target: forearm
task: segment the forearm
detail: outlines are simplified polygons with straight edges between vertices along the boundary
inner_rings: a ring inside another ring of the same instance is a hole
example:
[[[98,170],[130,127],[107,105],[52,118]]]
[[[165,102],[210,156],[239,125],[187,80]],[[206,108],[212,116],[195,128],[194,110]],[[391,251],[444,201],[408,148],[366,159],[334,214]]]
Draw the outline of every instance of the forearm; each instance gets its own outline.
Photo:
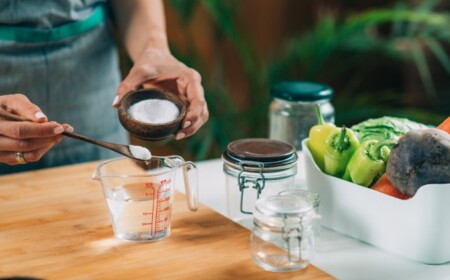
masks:
[[[115,19],[115,23],[129,55],[134,62],[146,48],[156,48],[169,51],[166,32],[164,8],[162,0],[111,0],[111,6]]]

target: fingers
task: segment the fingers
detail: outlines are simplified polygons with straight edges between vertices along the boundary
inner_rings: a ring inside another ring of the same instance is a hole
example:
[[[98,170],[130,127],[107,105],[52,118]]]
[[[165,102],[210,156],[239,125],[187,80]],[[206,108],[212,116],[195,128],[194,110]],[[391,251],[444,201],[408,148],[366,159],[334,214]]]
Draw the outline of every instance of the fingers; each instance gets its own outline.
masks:
[[[175,138],[178,140],[192,135],[208,120],[209,114],[206,102],[204,98],[204,93],[203,88],[200,83],[198,79],[194,79],[191,83],[189,83],[186,89],[186,94],[188,98],[189,105],[188,110],[182,124],[182,130],[178,131]]]
[[[63,126],[64,131],[71,132],[75,131],[74,130],[74,129],[71,125],[67,124],[63,124],[62,126]]]
[[[125,78],[118,87],[117,94],[113,102],[113,107],[118,107],[119,104],[122,97],[129,92],[137,90],[140,86],[146,84],[146,83],[150,84],[155,85],[156,88],[170,90],[160,85],[164,85],[164,82],[176,79],[176,74],[182,70],[177,70],[171,69],[170,74],[164,72],[169,69],[157,69],[153,67],[149,66],[144,67],[144,66],[138,64],[133,67]]]
[[[1,135],[16,139],[42,138],[55,136],[61,134],[64,130],[63,126],[55,122],[39,123],[27,122],[23,122],[3,121],[0,127],[0,135]]]
[[[34,162],[39,161],[46,152],[56,145],[63,139],[62,135],[52,137],[37,139],[15,140],[10,138],[4,137],[0,137],[0,145],[3,151],[0,151],[0,162],[2,162],[10,165],[14,165],[18,164],[16,157],[16,152],[22,152],[25,162]]]
[[[188,137],[192,135],[207,121],[209,117],[209,113],[206,104],[202,101],[194,100],[190,105],[188,110],[182,124],[182,129],[177,132],[175,139],[179,140],[183,138]]]
[[[188,100],[200,99],[204,99],[204,93],[203,88],[201,84],[201,77],[199,73],[193,69],[186,67],[180,74],[177,80],[178,92],[182,95],[186,96]]]
[[[31,162],[35,162],[39,161],[42,157],[48,150],[54,146],[55,145],[49,145],[51,146],[46,146],[39,149],[27,152],[23,152],[22,151],[24,160],[28,163]],[[7,152],[4,151],[0,152],[0,161],[9,165],[15,165],[19,164],[17,161],[16,156],[16,152]]]
[[[27,118],[31,121],[19,122],[0,119],[0,162],[12,165],[19,164],[16,158],[16,153],[19,152],[23,153],[26,162],[34,162],[40,160],[43,155],[50,149],[57,144],[63,139],[62,131],[73,131],[72,127],[66,124],[62,125],[55,122],[48,122],[48,118],[43,114],[39,107],[34,104],[23,94],[9,94],[0,96],[0,108],[14,114]]]
[[[158,69],[157,67],[151,66],[154,64],[148,63],[137,62],[131,69],[129,73],[121,83],[118,87],[117,94],[113,102],[113,106],[117,107],[120,102],[120,99],[126,94],[137,89],[146,82],[156,81],[158,79],[158,75],[161,73],[162,69]]]
[[[0,107],[10,112],[29,119],[36,122],[47,122],[48,120],[46,116],[37,105],[33,104],[25,95],[21,94],[10,94],[12,95],[7,95],[0,98]]]
[[[28,152],[40,149],[49,146],[56,143],[59,138],[57,137],[38,138],[34,139],[15,139],[7,137],[0,136],[0,145],[3,151],[22,152]]]
[[[54,146],[61,142],[64,136],[60,134],[50,137],[41,138],[21,139],[14,139],[4,136],[0,136],[0,146],[2,150],[0,153],[0,162],[2,162],[10,165],[14,165],[18,164],[16,157],[16,152],[22,152],[24,158],[26,162],[35,162],[40,160],[44,154],[48,152]],[[65,131],[73,132],[73,127],[67,124],[64,124],[63,127]]]
[[[119,103],[120,105],[120,100],[123,96],[129,92],[136,90],[139,86],[139,81],[141,80],[139,71],[136,75],[136,71],[134,67],[130,70],[130,72],[120,84],[117,91],[117,94],[114,99],[112,105],[114,107],[118,107]]]

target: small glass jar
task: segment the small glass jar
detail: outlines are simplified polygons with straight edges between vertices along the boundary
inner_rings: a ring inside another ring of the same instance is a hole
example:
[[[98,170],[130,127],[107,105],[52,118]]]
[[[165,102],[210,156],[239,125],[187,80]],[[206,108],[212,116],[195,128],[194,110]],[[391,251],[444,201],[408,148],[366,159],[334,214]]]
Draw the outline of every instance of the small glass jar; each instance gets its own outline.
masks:
[[[292,189],[290,190],[281,191],[278,195],[285,196],[295,196],[300,197],[306,200],[311,202],[317,214],[319,213],[320,200],[320,196],[318,193],[314,193],[306,190],[298,189]]]
[[[316,239],[317,241],[320,237],[321,232],[320,215],[319,211],[320,201],[320,196],[318,193],[314,193],[306,190],[298,189],[291,189],[289,190],[281,191],[279,194],[280,196],[299,197],[308,201],[312,204],[314,210],[317,218],[314,222],[314,226]]]
[[[314,227],[315,213],[313,206],[310,202],[299,197],[279,196],[271,196],[259,199],[256,203],[254,214],[254,225],[250,240],[250,250],[254,262],[265,270],[277,272],[293,271],[307,267],[310,263],[314,255],[315,249],[315,234]]]
[[[281,191],[294,188],[294,178],[297,172],[297,161],[298,157],[295,149],[291,144],[276,140],[259,138],[238,140],[231,142],[222,156],[223,162],[223,169],[226,176],[227,212],[229,218],[245,226],[250,229],[252,226],[253,218],[252,216],[255,203],[258,198],[272,195],[276,195]]]
[[[322,115],[323,115],[325,122],[329,122],[334,123],[334,109],[330,101],[333,95],[333,89],[327,85],[319,83],[304,81],[285,81],[275,84],[271,89],[271,93],[274,98],[270,105],[269,112],[269,119],[270,125],[269,138],[284,141],[290,143],[298,150],[302,149],[301,144],[302,140],[308,137],[310,128],[318,123],[316,112],[316,104],[320,105]]]

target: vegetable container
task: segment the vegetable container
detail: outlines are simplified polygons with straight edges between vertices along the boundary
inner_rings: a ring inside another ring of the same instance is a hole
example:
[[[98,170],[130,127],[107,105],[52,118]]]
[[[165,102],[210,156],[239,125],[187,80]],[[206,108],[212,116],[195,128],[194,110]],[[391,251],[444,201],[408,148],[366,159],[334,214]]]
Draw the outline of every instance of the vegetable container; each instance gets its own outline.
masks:
[[[421,187],[413,198],[402,200],[376,191],[323,173],[315,163],[307,145],[309,138],[302,141],[304,160],[304,172],[307,185],[310,191],[318,193],[321,199],[321,224],[338,232],[381,248],[394,254],[415,260],[419,262],[430,264],[442,264],[450,261],[450,184],[431,184]]]

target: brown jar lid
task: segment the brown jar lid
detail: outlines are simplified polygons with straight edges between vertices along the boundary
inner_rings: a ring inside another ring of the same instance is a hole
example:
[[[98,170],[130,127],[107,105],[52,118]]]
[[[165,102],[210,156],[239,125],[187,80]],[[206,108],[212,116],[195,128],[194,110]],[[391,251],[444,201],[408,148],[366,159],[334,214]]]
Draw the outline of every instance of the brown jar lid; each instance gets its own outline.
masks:
[[[297,154],[294,146],[288,143],[282,141],[263,138],[249,138],[247,139],[242,139],[234,141],[228,144],[226,152],[224,152],[223,157],[226,161],[237,164],[244,161],[252,161],[261,163],[266,167],[280,166],[290,164],[297,161]]]

